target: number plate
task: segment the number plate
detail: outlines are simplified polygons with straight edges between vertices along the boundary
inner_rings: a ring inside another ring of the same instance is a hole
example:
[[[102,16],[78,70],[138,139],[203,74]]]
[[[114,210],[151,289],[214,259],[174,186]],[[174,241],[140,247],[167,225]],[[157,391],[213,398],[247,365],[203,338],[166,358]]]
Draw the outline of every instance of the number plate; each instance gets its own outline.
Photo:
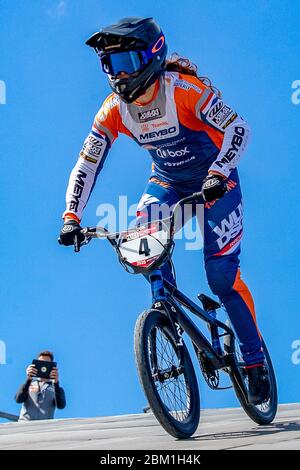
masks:
[[[157,261],[164,251],[164,250],[170,239],[168,225],[163,221],[155,221],[148,224],[144,224],[139,227],[127,232],[120,233],[120,237],[118,243],[118,247],[122,256],[125,260],[128,263],[135,267],[143,267],[148,268]]]

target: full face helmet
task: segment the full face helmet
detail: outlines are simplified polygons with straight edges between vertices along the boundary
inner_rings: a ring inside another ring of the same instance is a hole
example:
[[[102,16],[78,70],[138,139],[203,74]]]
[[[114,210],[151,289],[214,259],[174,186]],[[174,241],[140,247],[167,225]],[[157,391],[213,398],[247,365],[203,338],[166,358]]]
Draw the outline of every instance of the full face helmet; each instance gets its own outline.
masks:
[[[115,93],[126,103],[131,103],[144,93],[156,80],[165,69],[165,61],[167,53],[167,47],[164,35],[159,25],[155,22],[153,18],[142,18],[131,17],[122,19],[117,23],[106,27],[92,35],[85,43],[96,50],[101,62],[102,69],[108,76],[110,86]]]

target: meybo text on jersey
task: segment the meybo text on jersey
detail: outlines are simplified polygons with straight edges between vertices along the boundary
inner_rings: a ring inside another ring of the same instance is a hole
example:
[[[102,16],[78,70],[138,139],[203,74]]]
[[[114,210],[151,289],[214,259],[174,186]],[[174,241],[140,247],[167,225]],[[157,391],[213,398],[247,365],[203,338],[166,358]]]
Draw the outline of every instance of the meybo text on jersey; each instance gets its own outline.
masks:
[[[139,137],[141,141],[151,140],[163,138],[168,136],[171,135],[178,133],[176,126],[173,126],[166,129],[162,129],[155,131],[148,132],[140,135]]]

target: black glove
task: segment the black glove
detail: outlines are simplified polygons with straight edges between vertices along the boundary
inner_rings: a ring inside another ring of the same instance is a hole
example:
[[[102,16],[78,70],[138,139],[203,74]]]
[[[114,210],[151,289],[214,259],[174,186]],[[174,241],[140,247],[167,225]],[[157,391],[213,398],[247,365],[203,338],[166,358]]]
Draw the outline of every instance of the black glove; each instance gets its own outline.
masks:
[[[83,241],[85,237],[84,236],[81,232],[82,228],[76,220],[70,219],[64,223],[64,224],[61,230],[59,240],[60,244],[64,245],[65,246],[73,245],[74,243],[74,236],[77,235],[78,243],[79,244]]]
[[[218,175],[210,174],[203,180],[202,191],[203,197],[205,201],[210,202],[216,199],[218,199],[222,197],[227,191],[227,186],[225,182],[224,178]]]

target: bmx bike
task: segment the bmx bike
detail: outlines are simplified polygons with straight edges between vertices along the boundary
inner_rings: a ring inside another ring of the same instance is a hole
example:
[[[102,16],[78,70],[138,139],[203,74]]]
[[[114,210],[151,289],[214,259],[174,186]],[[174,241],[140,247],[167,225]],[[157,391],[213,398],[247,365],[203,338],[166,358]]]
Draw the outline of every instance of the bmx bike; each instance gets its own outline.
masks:
[[[195,193],[180,200],[175,206],[170,217],[145,223],[123,232],[110,233],[102,227],[86,228],[82,229],[85,239],[79,244],[76,235],[74,239],[75,251],[79,251],[81,247],[96,238],[106,238],[115,250],[121,264],[128,272],[145,274],[150,282],[153,300],[150,308],[141,313],[136,322],[134,337],[135,358],[140,381],[151,410],[159,422],[170,435],[183,439],[192,436],[198,427],[200,416],[200,397],[198,384],[193,364],[183,336],[185,334],[190,338],[205,381],[213,389],[220,389],[220,374],[224,373],[229,375],[233,388],[242,407],[252,420],[262,426],[273,422],[277,409],[277,390],[275,374],[266,344],[262,341],[265,358],[265,365],[270,381],[270,395],[264,402],[258,405],[251,404],[248,399],[248,376],[237,338],[228,320],[225,324],[217,319],[217,311],[222,305],[204,294],[198,295],[202,308],[181,292],[177,288],[163,277],[160,268],[164,262],[171,259],[174,246],[175,218],[178,207],[198,200],[202,193]],[[187,313],[187,311],[201,319],[208,326],[210,341],[199,329]]]

